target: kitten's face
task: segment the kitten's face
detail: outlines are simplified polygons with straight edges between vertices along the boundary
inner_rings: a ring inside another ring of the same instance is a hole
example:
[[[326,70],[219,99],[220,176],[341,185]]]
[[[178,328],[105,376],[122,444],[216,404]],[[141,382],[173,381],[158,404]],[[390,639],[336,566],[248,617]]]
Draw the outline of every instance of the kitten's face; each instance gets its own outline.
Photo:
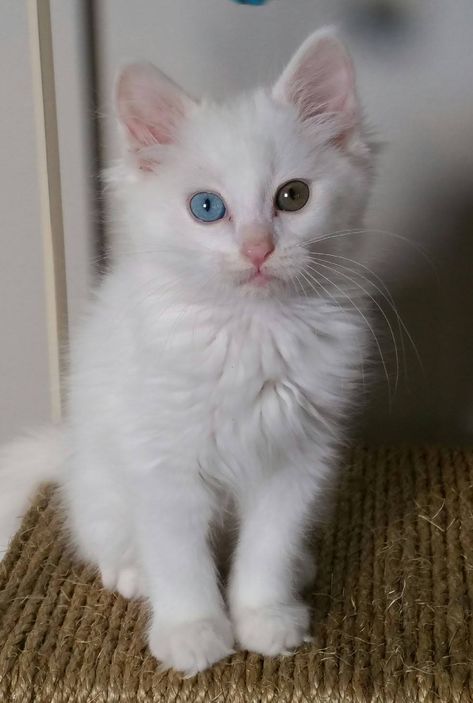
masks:
[[[135,155],[129,168],[135,173],[127,189],[137,248],[149,253],[148,266],[153,262],[200,295],[209,293],[260,296],[300,295],[311,278],[311,253],[324,235],[358,225],[364,208],[369,184],[369,154],[359,135],[352,74],[340,76],[340,71],[352,68],[343,49],[333,37],[309,38],[271,93],[262,91],[224,106],[193,103],[159,75],[161,82],[144,117],[137,118],[137,95],[121,104],[134,107],[130,116],[122,117]],[[320,82],[320,66],[332,61],[335,77],[328,75]],[[141,85],[140,100],[149,99],[150,84]],[[301,89],[301,80],[308,81],[310,102]],[[331,90],[334,96],[324,94]]]

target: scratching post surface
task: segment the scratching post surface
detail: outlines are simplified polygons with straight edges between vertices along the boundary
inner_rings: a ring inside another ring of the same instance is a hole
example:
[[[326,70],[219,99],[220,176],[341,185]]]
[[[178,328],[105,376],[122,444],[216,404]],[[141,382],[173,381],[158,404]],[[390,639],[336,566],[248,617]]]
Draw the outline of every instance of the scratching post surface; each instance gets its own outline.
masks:
[[[335,495],[334,511],[317,533],[318,577],[309,597],[314,608],[313,641],[289,657],[270,659],[242,651],[194,678],[183,681],[174,671],[162,673],[147,650],[144,635],[148,613],[143,603],[127,601],[103,589],[93,570],[74,561],[65,548],[61,530],[61,517],[54,504],[52,488],[40,493],[0,567],[0,701],[24,703],[142,703],[146,702],[201,703],[304,703],[393,703],[464,703],[473,699],[473,452],[436,449],[357,449],[346,460]]]

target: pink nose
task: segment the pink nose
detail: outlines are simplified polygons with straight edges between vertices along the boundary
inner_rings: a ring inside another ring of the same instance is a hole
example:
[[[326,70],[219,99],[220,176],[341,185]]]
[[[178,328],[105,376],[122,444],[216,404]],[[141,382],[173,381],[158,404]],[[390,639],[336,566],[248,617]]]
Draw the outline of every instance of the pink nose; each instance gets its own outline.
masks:
[[[274,244],[271,236],[269,235],[264,236],[264,237],[244,242],[241,249],[242,254],[259,270],[268,257],[269,257],[274,250]]]

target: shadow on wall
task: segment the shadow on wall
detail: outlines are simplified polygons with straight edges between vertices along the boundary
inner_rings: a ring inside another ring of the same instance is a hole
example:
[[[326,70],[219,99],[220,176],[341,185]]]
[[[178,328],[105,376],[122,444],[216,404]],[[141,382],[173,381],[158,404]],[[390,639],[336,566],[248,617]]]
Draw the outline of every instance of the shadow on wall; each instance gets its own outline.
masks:
[[[419,185],[416,195],[418,199],[409,226],[415,234],[413,241],[421,241],[431,262],[427,262],[417,250],[406,245],[399,268],[389,267],[380,273],[392,293],[402,319],[412,336],[418,351],[418,359],[405,335],[406,361],[402,360],[402,346],[396,333],[401,365],[399,386],[390,406],[386,381],[380,381],[364,416],[362,436],[371,441],[422,441],[471,444],[473,436],[473,169],[467,175],[458,167],[450,171],[446,171]],[[391,380],[395,377],[392,343],[387,334],[383,334],[383,348],[388,350]],[[392,328],[396,329],[396,318],[391,314]]]
[[[401,369],[398,390],[390,400],[387,382],[380,380],[362,418],[361,435],[370,441],[399,442],[473,443],[473,153],[469,147],[473,142],[473,106],[472,53],[467,47],[472,15],[471,5],[460,3],[451,8],[436,2],[424,6],[388,0],[366,1],[353,9],[351,28],[365,78],[364,92],[371,103],[369,113],[374,115],[389,143],[381,157],[370,227],[390,230],[409,241],[374,234],[369,262],[391,291],[400,315],[417,348],[419,360],[405,334],[406,359],[397,333]],[[389,359],[390,376],[394,384],[395,370],[393,346],[384,323],[382,332],[383,350]],[[397,329],[396,317],[390,314],[393,329]]]

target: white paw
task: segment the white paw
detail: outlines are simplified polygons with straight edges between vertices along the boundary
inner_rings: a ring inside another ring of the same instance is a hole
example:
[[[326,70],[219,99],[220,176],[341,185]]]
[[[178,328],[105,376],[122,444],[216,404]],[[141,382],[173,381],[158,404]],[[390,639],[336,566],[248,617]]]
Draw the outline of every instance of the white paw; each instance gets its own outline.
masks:
[[[290,604],[279,604],[256,608],[241,609],[235,616],[236,635],[239,643],[245,649],[265,655],[270,656],[281,654],[289,654],[291,650],[306,641],[310,641],[308,634],[310,617],[309,608],[303,603],[294,602]]]
[[[231,624],[224,614],[220,616],[172,625],[167,624],[157,621],[153,622],[149,637],[149,644],[151,652],[163,664],[163,669],[174,668],[189,677],[205,669],[234,652],[233,647],[234,639]]]
[[[139,570],[136,566],[128,565],[118,569],[108,568],[101,568],[100,572],[103,585],[106,589],[117,592],[125,598],[130,599],[144,597],[145,591],[143,581]]]

